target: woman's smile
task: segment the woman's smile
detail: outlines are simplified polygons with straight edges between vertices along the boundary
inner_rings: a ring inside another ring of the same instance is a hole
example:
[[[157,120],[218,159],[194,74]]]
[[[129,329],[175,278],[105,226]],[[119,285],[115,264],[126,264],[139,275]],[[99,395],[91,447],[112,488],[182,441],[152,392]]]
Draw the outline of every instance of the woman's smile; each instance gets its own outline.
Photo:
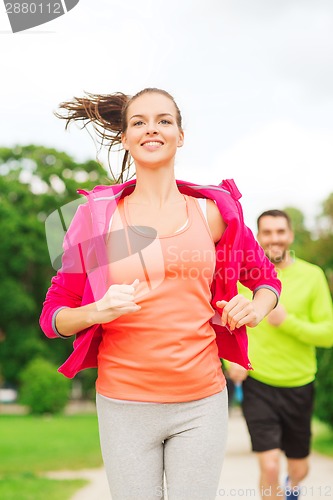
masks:
[[[141,144],[145,149],[149,151],[153,151],[157,150],[162,147],[164,143],[162,141],[158,141],[146,140]]]

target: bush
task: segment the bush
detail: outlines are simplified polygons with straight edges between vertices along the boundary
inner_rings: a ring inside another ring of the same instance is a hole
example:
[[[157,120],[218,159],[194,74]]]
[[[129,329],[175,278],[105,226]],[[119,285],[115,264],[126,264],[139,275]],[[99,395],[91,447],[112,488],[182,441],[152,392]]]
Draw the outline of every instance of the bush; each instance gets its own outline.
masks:
[[[82,399],[86,400],[95,401],[96,395],[95,383],[97,376],[97,368],[92,368],[79,372],[76,376],[76,380],[81,383],[82,391]]]
[[[319,419],[329,425],[333,430],[333,348],[329,349],[317,349],[318,366],[318,370],[316,378],[315,414]]]
[[[45,359],[39,358],[34,358],[20,374],[21,387],[19,392],[20,396],[20,402],[28,406],[31,414],[57,413],[61,412],[68,402],[71,388],[71,381],[57,372],[57,367]]]

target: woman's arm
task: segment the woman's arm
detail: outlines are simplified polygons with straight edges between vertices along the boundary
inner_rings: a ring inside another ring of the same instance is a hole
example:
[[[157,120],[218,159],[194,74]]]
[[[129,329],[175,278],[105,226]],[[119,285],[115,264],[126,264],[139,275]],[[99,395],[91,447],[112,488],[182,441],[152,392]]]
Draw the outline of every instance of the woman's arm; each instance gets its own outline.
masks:
[[[135,303],[135,292],[140,280],[136,280],[130,285],[111,285],[103,298],[96,302],[75,308],[61,308],[56,315],[55,324],[58,333],[63,336],[71,336],[95,324],[101,324],[108,323],[123,315],[135,312],[142,308]]]
[[[225,301],[217,301],[216,306],[223,309],[221,318],[222,326],[227,326],[231,331],[244,325],[251,327],[255,326],[276,306],[278,298],[277,292],[267,287],[272,284],[271,282],[259,281],[256,279],[252,281],[254,287],[261,287],[256,290],[252,300],[247,299],[243,295],[239,294],[233,297],[229,302]],[[227,226],[221,215],[220,211],[214,201],[207,199],[207,219],[213,239],[215,243],[220,240]],[[253,255],[250,255],[248,273],[251,278],[251,266],[254,262]],[[274,269],[261,249],[263,263],[270,266]],[[258,250],[259,245],[251,247],[253,254]],[[265,265],[263,265],[263,271],[261,274],[265,279]],[[255,272],[258,269],[256,263]],[[258,273],[253,273],[257,277]]]
[[[215,243],[220,240],[226,227],[226,224],[222,217],[220,212],[217,206],[213,200],[207,199],[207,203],[206,207],[207,213],[207,220],[212,236],[213,240]]]
[[[244,325],[251,327],[255,327],[276,305],[277,298],[275,293],[271,290],[267,288],[260,288],[255,294],[252,300],[247,299],[243,295],[239,294],[235,296],[228,302],[224,300],[216,302],[217,307],[223,309],[221,319],[222,326],[228,325],[228,327],[231,331]]]
[[[92,264],[86,262],[87,254],[87,248],[92,237],[91,216],[88,203],[79,206],[65,236],[63,246],[62,265],[56,276],[52,277],[52,282],[46,296],[40,318],[40,325],[45,334],[50,338],[61,336],[71,336],[96,324],[101,324],[110,322],[124,314],[132,313],[141,309],[134,301],[135,290],[139,282],[136,279],[132,285],[112,285],[101,300],[82,306],[82,299],[87,281],[87,275],[86,268],[91,268]]]

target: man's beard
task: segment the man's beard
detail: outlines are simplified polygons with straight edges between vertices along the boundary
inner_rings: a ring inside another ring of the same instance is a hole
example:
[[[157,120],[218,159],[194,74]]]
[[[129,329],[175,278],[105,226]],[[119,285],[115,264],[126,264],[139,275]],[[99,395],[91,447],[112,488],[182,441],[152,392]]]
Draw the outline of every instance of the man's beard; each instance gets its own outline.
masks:
[[[271,256],[269,252],[266,253],[266,255],[273,264],[278,264],[284,261],[286,257],[287,252],[285,249],[280,255],[276,256],[275,257]]]

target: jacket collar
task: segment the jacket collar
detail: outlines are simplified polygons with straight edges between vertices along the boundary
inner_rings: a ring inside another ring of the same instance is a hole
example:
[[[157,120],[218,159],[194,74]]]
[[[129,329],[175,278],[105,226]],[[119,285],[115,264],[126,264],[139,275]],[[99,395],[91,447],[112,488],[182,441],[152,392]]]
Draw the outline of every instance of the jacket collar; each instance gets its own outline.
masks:
[[[223,193],[231,195],[233,199],[238,200],[242,196],[233,179],[228,179],[223,181],[218,185],[203,185],[181,180],[175,180],[180,191],[184,194],[189,194],[195,197],[200,197],[204,196],[210,198],[214,197],[214,192],[218,193]],[[122,184],[116,184],[108,186],[106,185],[100,185],[96,186],[90,191],[79,189],[78,193],[83,194],[89,198],[90,197],[95,200],[113,200],[117,201],[124,196],[131,193],[134,189],[136,184],[136,179],[132,179]]]

